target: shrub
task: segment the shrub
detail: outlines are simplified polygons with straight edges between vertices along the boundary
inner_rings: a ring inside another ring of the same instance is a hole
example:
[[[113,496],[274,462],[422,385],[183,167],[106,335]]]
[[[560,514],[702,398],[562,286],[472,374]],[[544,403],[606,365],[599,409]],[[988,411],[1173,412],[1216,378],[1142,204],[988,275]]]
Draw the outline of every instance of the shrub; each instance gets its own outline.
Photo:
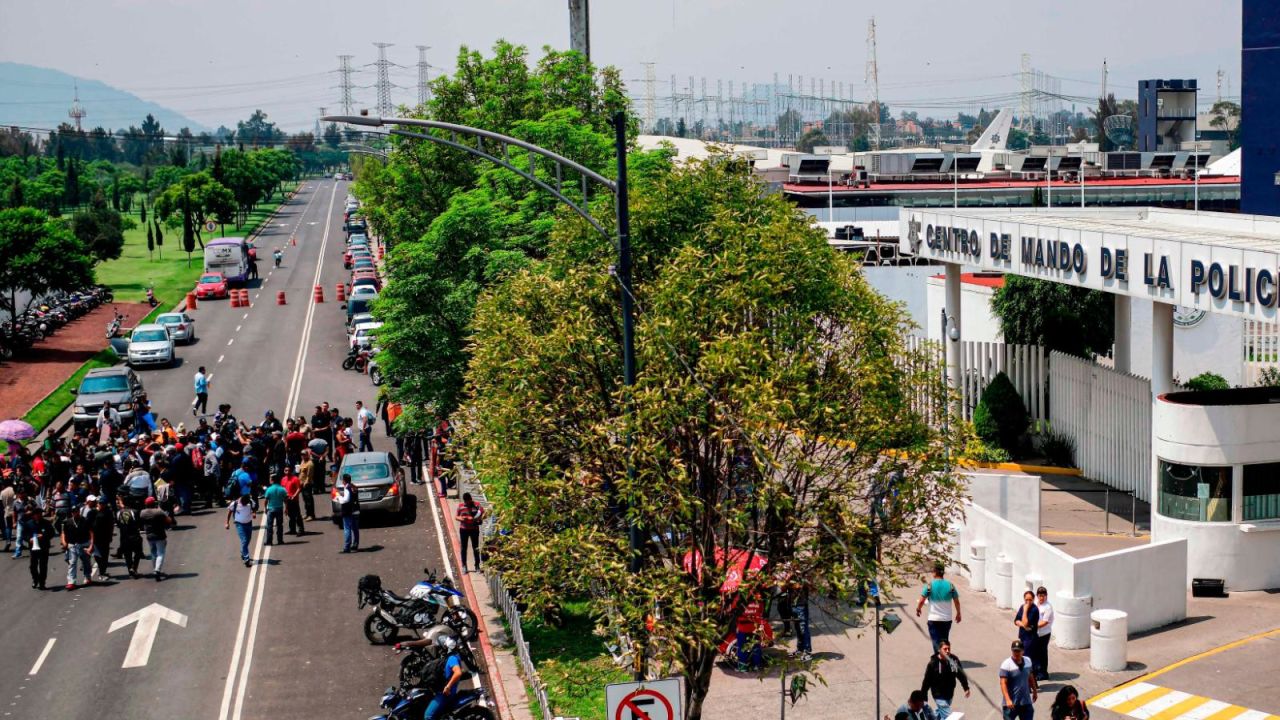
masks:
[[[1280,387],[1280,367],[1272,366],[1268,366],[1261,371],[1257,384],[1260,387]]]
[[[1205,372],[1192,378],[1188,381],[1187,386],[1190,390],[1199,391],[1222,390],[1230,389],[1230,385],[1221,375],[1211,372]]]
[[[1000,371],[992,380],[984,390],[979,403],[974,412],[973,421],[976,432],[983,441],[996,444],[1007,451],[1012,452],[1017,448],[1019,439],[1028,426],[1029,417],[1021,398],[1005,373]]]
[[[1063,467],[1074,467],[1074,460],[1075,444],[1072,438],[1064,434],[1048,429],[1040,438],[1039,445],[1039,450],[1050,464]]]

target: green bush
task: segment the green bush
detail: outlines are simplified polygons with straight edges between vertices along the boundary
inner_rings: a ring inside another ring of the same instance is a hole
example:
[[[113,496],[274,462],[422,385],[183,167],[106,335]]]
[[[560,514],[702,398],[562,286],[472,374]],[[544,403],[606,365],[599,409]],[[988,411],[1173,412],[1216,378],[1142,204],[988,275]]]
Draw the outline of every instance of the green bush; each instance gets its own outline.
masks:
[[[1009,452],[1015,451],[1018,446],[1019,439],[1028,426],[1029,417],[1021,398],[1005,373],[1000,371],[992,380],[984,390],[979,403],[974,412],[973,423],[978,436],[987,443],[994,443]]]
[[[1258,379],[1257,386],[1262,387],[1280,387],[1280,369],[1274,366],[1270,366],[1263,369]]]
[[[1192,378],[1188,381],[1187,386],[1190,390],[1199,391],[1222,390],[1230,389],[1230,385],[1221,375],[1211,372],[1205,372]]]
[[[1048,430],[1040,437],[1039,446],[1039,451],[1048,460],[1050,464],[1062,467],[1074,467],[1074,460],[1075,444],[1072,438],[1064,434]]]

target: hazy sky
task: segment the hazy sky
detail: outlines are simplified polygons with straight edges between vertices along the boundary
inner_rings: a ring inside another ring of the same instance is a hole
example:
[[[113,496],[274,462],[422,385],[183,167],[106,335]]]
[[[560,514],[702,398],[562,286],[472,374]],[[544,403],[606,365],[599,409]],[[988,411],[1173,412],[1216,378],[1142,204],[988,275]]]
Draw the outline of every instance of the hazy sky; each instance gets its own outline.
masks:
[[[912,106],[939,117],[1019,91],[1021,53],[1030,53],[1033,67],[1061,79],[1064,96],[1096,97],[1104,56],[1110,64],[1109,88],[1121,97],[1134,97],[1139,78],[1199,78],[1202,101],[1213,102],[1218,68],[1226,72],[1222,94],[1239,96],[1241,6],[1237,0],[993,0],[908,2],[735,0],[592,0],[592,49],[595,62],[621,66],[634,95],[643,96],[643,61],[654,62],[660,116],[674,73],[682,90],[691,76],[708,78],[708,92],[714,94],[717,80],[768,83],[776,71],[785,85],[789,74],[844,83],[851,98],[869,97],[864,81],[867,21],[874,12],[878,27],[881,97],[895,110]],[[393,70],[396,103],[415,100],[417,44],[429,45],[428,60],[439,69],[451,66],[459,45],[487,48],[499,37],[535,48],[568,45],[567,0],[466,0],[459,2],[365,0],[0,0],[0,59],[42,66],[100,80],[179,111],[210,126],[231,125],[259,106],[287,128],[310,127],[319,106],[338,109],[337,54],[354,54],[358,85],[373,85],[374,41],[394,43],[388,58],[407,67]],[[356,89],[357,106],[374,105],[373,88]]]

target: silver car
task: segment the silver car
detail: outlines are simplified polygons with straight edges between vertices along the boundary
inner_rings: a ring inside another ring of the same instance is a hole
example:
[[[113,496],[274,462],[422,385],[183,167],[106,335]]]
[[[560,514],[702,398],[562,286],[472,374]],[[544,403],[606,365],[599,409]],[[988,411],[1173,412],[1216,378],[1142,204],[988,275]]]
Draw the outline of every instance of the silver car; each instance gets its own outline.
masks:
[[[347,454],[343,459],[337,474],[338,481],[331,494],[332,518],[335,524],[340,522],[340,510],[337,500],[343,474],[350,474],[356,490],[361,512],[383,512],[408,515],[411,505],[405,501],[407,490],[402,468],[394,456],[386,452],[358,452]]]
[[[195,326],[195,319],[185,312],[163,313],[156,318],[156,323],[167,327],[174,341],[188,344],[195,341],[196,337]]]
[[[173,340],[166,326],[158,324],[144,324],[136,327],[131,334],[127,354],[127,363],[131,368],[141,365],[158,364],[168,366],[173,364],[176,358]]]

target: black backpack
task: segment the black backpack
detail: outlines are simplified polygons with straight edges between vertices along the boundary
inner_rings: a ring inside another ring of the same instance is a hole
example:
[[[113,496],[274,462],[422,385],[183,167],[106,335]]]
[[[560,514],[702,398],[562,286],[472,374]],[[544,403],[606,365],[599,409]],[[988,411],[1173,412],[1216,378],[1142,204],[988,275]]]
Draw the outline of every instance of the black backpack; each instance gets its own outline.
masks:
[[[462,681],[470,678],[474,671],[470,666],[465,653],[455,651],[451,653],[445,653],[427,661],[422,670],[423,687],[437,694],[443,691],[447,681],[444,671],[450,657],[457,657],[463,670]]]

